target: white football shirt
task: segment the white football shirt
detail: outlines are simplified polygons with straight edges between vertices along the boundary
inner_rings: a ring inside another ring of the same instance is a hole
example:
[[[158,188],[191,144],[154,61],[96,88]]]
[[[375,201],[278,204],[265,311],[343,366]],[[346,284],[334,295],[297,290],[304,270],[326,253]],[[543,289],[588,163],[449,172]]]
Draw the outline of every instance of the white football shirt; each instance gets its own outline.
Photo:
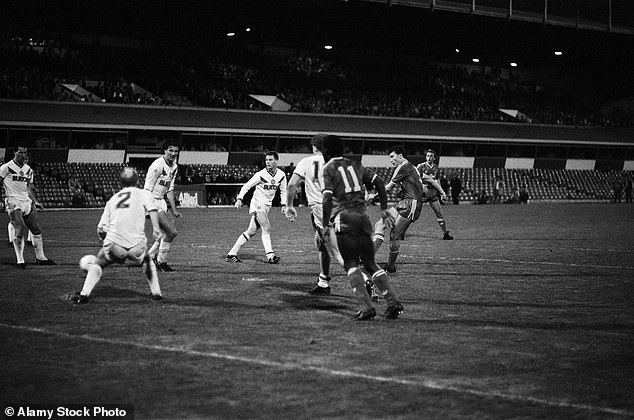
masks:
[[[323,173],[324,159],[322,154],[314,154],[300,160],[293,173],[301,177],[304,181],[306,197],[310,207],[322,203]]]
[[[0,176],[3,180],[5,196],[25,200],[29,200],[28,189],[28,185],[33,183],[34,172],[27,163],[23,164],[22,167],[18,166],[14,160],[12,160],[0,166]]]
[[[144,189],[150,191],[155,199],[163,199],[166,193],[174,190],[174,185],[176,176],[178,169],[178,165],[174,162],[172,166],[168,165],[163,156],[153,162],[148,169],[144,185]]]
[[[271,206],[277,190],[279,189],[281,194],[281,203],[286,205],[287,183],[286,174],[277,167],[274,175],[271,175],[266,168],[264,168],[252,176],[252,178],[243,185],[237,197],[238,199],[242,200],[244,196],[251,188],[256,187],[252,199],[256,205],[260,205]]]
[[[145,216],[147,211],[157,210],[157,206],[154,199],[149,191],[144,190],[134,187],[126,187],[114,195],[108,200],[98,226],[107,232],[105,241],[113,242],[125,248],[129,248],[141,242],[146,240],[145,231]]]

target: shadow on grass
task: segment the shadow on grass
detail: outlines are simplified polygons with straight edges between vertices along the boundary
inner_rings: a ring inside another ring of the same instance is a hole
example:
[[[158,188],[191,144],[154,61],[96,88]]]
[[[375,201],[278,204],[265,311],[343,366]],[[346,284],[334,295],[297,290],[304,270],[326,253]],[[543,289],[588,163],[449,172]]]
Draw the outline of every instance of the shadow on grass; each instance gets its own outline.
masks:
[[[486,308],[523,308],[546,309],[584,308],[589,308],[598,309],[602,308],[607,309],[614,308],[614,306],[585,303],[572,303],[550,304],[543,304],[531,302],[512,302],[490,301],[482,301],[478,302],[474,301],[452,300],[428,300],[430,304],[440,305],[463,306]]]
[[[440,319],[426,320],[420,321],[429,324],[443,324],[462,325],[472,327],[488,327],[523,329],[552,330],[577,330],[600,331],[623,331],[632,330],[634,333],[634,324],[599,322],[592,322],[588,323],[580,322],[564,322],[555,320],[549,321],[524,321],[520,320],[510,321],[479,320],[471,319]]]

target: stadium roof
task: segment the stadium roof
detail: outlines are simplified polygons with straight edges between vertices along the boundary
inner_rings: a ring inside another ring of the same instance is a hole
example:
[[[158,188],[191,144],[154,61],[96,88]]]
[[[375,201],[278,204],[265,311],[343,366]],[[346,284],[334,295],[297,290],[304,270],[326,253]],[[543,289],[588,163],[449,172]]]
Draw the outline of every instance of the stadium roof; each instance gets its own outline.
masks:
[[[226,133],[252,135],[306,136],[321,132],[327,132],[344,136],[371,139],[434,140],[440,141],[471,142],[534,143],[618,146],[631,146],[634,141],[634,130],[596,127],[577,128],[569,126],[430,120],[406,118],[368,117],[260,111],[245,111],[210,109],[77,103],[63,102],[14,101],[0,100],[0,127],[106,130],[174,130],[195,133]]]

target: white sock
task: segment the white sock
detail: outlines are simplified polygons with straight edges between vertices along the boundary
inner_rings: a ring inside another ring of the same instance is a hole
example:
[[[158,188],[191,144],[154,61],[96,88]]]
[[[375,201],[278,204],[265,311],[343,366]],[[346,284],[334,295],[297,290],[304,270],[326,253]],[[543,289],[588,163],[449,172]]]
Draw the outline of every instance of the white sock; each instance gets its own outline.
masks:
[[[167,255],[169,252],[171,246],[171,242],[165,242],[162,238],[159,248],[158,257],[157,255],[157,260],[160,264],[167,261]]]
[[[237,254],[241,248],[249,239],[249,237],[245,234],[247,233],[242,233],[238,238],[235,243],[234,245],[229,252],[228,255],[237,255]]]
[[[8,227],[8,236],[9,242],[13,243],[13,242],[15,238],[15,229],[12,223],[9,222]]]
[[[94,264],[89,267],[83,287],[80,295],[89,296],[96,285],[99,281],[101,277],[102,273],[102,268],[98,264]]]
[[[14,249],[16,256],[18,265],[24,263],[24,242],[23,238],[18,238],[16,237],[13,242]]]
[[[329,287],[329,281],[327,280],[327,276],[322,273],[319,274],[319,279],[317,285],[320,287]]]
[[[31,231],[29,229],[27,237],[27,241],[31,243],[32,245],[33,243],[33,239],[34,237]]]
[[[150,289],[151,293],[155,295],[161,296],[161,293],[156,267],[153,261],[149,258],[148,258],[146,270],[146,275]]]
[[[40,234],[38,235],[33,235],[32,242],[35,249],[36,258],[40,260],[45,260],[47,259],[43,251],[43,242],[42,235]]]
[[[160,244],[160,240],[156,240],[148,251],[149,252],[147,252],[150,257],[150,258],[154,258],[157,254],[159,249]]]
[[[263,231],[262,236],[262,242],[264,247],[265,253],[268,257],[269,255],[267,254],[272,254],[274,253],[271,241],[271,237],[270,233],[264,233]]]

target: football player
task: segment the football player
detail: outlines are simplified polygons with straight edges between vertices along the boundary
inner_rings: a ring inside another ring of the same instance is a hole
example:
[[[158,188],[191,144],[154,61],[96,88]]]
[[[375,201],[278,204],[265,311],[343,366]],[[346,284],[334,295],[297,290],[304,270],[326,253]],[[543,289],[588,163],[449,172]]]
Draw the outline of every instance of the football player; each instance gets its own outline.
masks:
[[[245,195],[251,188],[255,188],[250,204],[250,220],[248,229],[240,235],[226,257],[226,261],[235,263],[242,262],[238,256],[239,249],[261,228],[262,229],[261,238],[267,259],[270,264],[279,264],[280,258],[273,250],[271,239],[271,227],[268,216],[275,194],[279,189],[281,196],[282,214],[284,214],[287,201],[287,181],[285,173],[278,168],[279,155],[273,151],[265,153],[265,161],[266,167],[253,175],[251,179],[244,184],[238,194],[235,204],[236,209],[241,209]]]
[[[300,184],[303,182],[308,204],[311,210],[311,220],[314,231],[314,239],[319,255],[320,271],[317,284],[308,292],[315,295],[329,295],[331,290],[329,284],[331,279],[330,272],[331,253],[343,264],[339,250],[329,246],[323,235],[323,227],[322,194],[324,159],[322,153],[323,141],[327,135],[318,134],[311,138],[311,143],[313,154],[300,160],[294,170],[289,182],[286,206],[286,217],[293,222],[297,216],[297,211],[292,204]]]
[[[178,169],[176,161],[179,154],[179,146],[170,142],[166,142],[164,148],[164,155],[153,162],[148,169],[145,180],[144,189],[150,191],[157,203],[159,223],[163,234],[161,237],[160,242],[153,245],[150,252],[159,271],[168,272],[175,271],[172,267],[167,264],[167,257],[173,241],[178,233],[173,219],[182,217],[181,213],[177,211],[174,194],[174,185]],[[169,203],[169,210],[165,198],[166,196]],[[158,247],[158,253],[154,252]]]
[[[17,260],[16,267],[23,269],[27,266],[24,259],[24,239],[30,230],[32,234],[32,241],[35,251],[37,265],[57,265],[44,255],[42,234],[37,217],[36,208],[43,209],[32,189],[34,174],[33,170],[26,162],[28,151],[27,147],[19,144],[15,150],[13,159],[0,167],[0,179],[3,183],[5,194],[5,207],[9,215],[9,219],[15,230],[14,237],[12,241]]]
[[[420,164],[416,167],[426,188],[426,194],[423,198],[423,203],[429,203],[437,218],[437,221],[443,233],[443,240],[451,240],[454,238],[449,234],[441,207],[440,200],[446,200],[446,194],[438,182],[438,178],[439,168],[435,161],[436,159],[436,152],[430,149],[426,151],[426,161]]]
[[[103,240],[103,244],[97,256],[87,255],[80,260],[80,267],[87,272],[82,290],[69,296],[69,300],[75,304],[84,304],[88,302],[94,288],[101,278],[103,268],[114,263],[122,264],[128,261],[135,265],[142,265],[150,288],[150,297],[154,300],[161,300],[162,296],[158,280],[157,269],[152,259],[146,251],[147,241],[145,234],[145,219],[147,214],[151,220],[154,240],[160,240],[161,232],[157,202],[148,191],[136,187],[138,180],[138,174],[134,168],[124,168],[120,175],[120,183],[123,188],[109,199],[98,224],[98,235]]]
[[[390,214],[387,210],[387,196],[383,180],[363,167],[360,163],[343,157],[343,144],[339,136],[329,135],[323,141],[323,153],[326,163],[323,170],[323,204],[324,238],[335,236],[353,292],[361,304],[361,308],[354,316],[355,320],[372,320],[377,314],[366,288],[359,261],[389,305],[385,312],[385,319],[396,319],[403,311],[403,307],[391,287],[387,274],[375,263],[375,253],[372,241],[372,225],[366,210],[365,187],[373,186],[378,191],[384,223],[390,224]]]

